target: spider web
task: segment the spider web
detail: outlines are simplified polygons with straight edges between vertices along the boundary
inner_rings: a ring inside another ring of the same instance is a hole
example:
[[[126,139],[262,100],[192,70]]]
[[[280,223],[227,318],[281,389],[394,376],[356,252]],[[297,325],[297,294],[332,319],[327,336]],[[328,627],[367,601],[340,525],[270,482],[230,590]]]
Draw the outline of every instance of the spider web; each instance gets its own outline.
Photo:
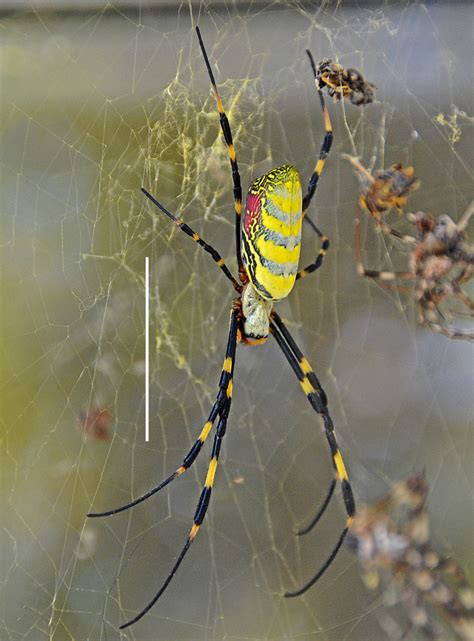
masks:
[[[302,598],[286,600],[281,595],[311,577],[329,553],[345,521],[340,494],[314,532],[299,539],[293,531],[313,515],[333,475],[321,427],[274,342],[237,352],[234,401],[209,511],[202,531],[163,598],[139,624],[121,633],[117,627],[140,611],[160,587],[188,533],[209,456],[209,446],[189,472],[144,505],[107,519],[86,520],[85,513],[117,506],[142,493],[174,470],[199,433],[215,395],[224,353],[232,291],[209,258],[140,195],[142,184],[216,247],[235,269],[232,194],[228,159],[193,25],[200,25],[233,130],[244,185],[283,161],[297,165],[306,183],[323,139],[322,120],[305,50],[359,69],[378,86],[377,103],[362,108],[328,102],[335,133],[334,145],[310,212],[332,242],[323,270],[298,284],[279,310],[323,382],[358,501],[371,501],[403,475],[425,469],[431,488],[430,503],[433,534],[443,552],[454,555],[471,573],[472,495],[472,351],[469,344],[449,340],[417,326],[411,292],[386,291],[355,276],[352,225],[358,192],[357,180],[342,153],[358,155],[366,166],[380,168],[398,162],[414,165],[423,185],[411,198],[409,209],[460,217],[472,197],[472,79],[467,62],[473,59],[468,5],[396,3],[345,6],[284,1],[239,3],[227,1],[150,8],[146,2],[128,11],[115,1],[89,12],[42,12],[40,3],[2,17],[2,508],[2,639],[35,641],[131,638],[141,640],[266,640],[377,641],[387,638],[379,622],[385,611],[379,599],[364,590],[356,560],[344,548],[324,578]],[[151,260],[151,442],[144,443],[144,256]],[[366,261],[371,268],[407,269],[407,253],[368,229],[365,243]],[[310,263],[318,249],[317,238],[305,228],[302,264]],[[104,432],[94,431],[101,409]]]

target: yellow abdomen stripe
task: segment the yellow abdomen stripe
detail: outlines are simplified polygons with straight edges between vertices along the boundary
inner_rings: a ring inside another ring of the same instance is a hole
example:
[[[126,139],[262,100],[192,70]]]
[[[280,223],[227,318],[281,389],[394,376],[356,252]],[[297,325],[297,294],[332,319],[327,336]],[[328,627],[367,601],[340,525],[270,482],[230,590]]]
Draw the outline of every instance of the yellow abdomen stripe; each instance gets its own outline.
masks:
[[[301,244],[302,210],[302,195],[301,184],[298,172],[293,166],[284,165],[270,171],[253,182],[248,192],[245,212],[242,223],[242,254],[243,262],[252,285],[262,297],[268,300],[279,300],[288,296],[294,284],[298,268]]]

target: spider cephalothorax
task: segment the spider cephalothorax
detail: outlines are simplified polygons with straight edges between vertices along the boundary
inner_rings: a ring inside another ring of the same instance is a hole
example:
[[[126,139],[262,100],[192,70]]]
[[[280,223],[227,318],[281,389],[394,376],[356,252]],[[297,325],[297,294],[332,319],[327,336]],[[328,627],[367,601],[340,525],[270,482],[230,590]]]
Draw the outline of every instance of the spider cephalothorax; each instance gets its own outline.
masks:
[[[317,77],[320,88],[327,87],[329,95],[336,100],[340,100],[347,97],[355,105],[364,105],[373,102],[375,95],[376,86],[365,80],[361,73],[357,70],[352,68],[346,69],[341,65],[329,59],[325,58],[320,61],[317,66]]]
[[[270,332],[270,320],[273,307],[273,301],[266,300],[258,293],[250,282],[244,286],[242,291],[241,302],[242,317],[239,338],[240,341],[248,344],[258,344],[266,341]]]

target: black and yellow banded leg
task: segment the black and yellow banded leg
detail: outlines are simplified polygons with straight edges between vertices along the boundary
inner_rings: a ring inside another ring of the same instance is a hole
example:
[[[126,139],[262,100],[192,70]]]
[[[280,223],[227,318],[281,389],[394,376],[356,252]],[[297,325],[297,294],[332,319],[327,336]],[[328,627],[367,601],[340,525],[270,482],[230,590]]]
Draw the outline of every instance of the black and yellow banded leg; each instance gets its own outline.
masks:
[[[195,26],[200,46],[204,59],[216,101],[219,114],[221,128],[228,151],[232,174],[235,216],[235,232],[236,252],[239,270],[239,274],[244,274],[245,272],[242,262],[241,253],[241,233],[240,229],[241,225],[242,193],[241,180],[229,121],[225,112],[223,105],[222,100],[218,91],[214,76],[204,44],[199,27]]]
[[[336,439],[333,423],[328,411],[326,395],[322,389],[318,379],[311,366],[297,346],[278,314],[273,311],[270,329],[288,362],[299,380],[301,387],[313,409],[322,417],[326,437],[330,448],[331,456],[337,479],[341,484],[342,492],[346,514],[346,524],[329,556],[313,578],[309,581],[299,590],[285,593],[285,597],[295,597],[303,594],[320,578],[329,567],[335,558],[353,522],[355,511],[355,503],[352,490],[343,458]],[[331,496],[327,496],[314,521],[315,523],[324,512]],[[328,494],[332,495],[333,488],[331,484]],[[309,531],[309,527],[303,531]]]
[[[129,509],[141,503],[158,492],[189,469],[198,456],[213,426],[218,415],[221,415],[224,410],[227,399],[226,392],[229,378],[231,374],[232,361],[228,353],[230,352],[230,344],[228,344],[226,356],[224,361],[219,383],[219,391],[215,402],[210,412],[208,419],[204,425],[197,439],[184,458],[182,464],[171,474],[158,485],[139,497],[124,505],[110,510],[96,513],[88,513],[87,517],[93,518],[109,516]],[[229,341],[233,340],[233,336],[229,336]]]
[[[348,517],[352,517],[354,513],[354,501],[342,455],[337,445],[333,423],[328,410],[327,397],[312,367],[295,342],[279,315],[273,311],[272,319],[285,341],[293,358],[290,363],[298,377],[300,384],[314,410],[321,414],[326,435],[330,449],[334,467],[337,475],[337,479],[341,482],[343,497]]]
[[[242,290],[242,286],[236,280],[226,265],[224,260],[217,251],[212,246],[207,243],[183,221],[177,218],[151,195],[146,189],[142,187],[141,190],[147,198],[167,216],[186,234],[190,237],[208,253],[230,281],[239,294]]]
[[[306,267],[298,271],[296,278],[298,280],[306,277],[320,268],[322,264],[330,245],[330,242],[328,237],[321,233],[319,229],[315,226],[313,227],[318,234],[321,242],[321,246],[315,261]]]
[[[129,509],[139,504],[155,494],[165,487],[175,479],[189,469],[197,457],[203,446],[211,430],[220,409],[219,404],[219,397],[212,409],[207,422],[205,424],[198,438],[184,458],[182,464],[171,474],[158,485],[139,497],[124,505],[110,510],[96,513],[88,513],[86,516],[92,518],[109,516]]]
[[[309,181],[307,192],[303,199],[303,215],[304,217],[316,190],[318,182],[324,168],[326,160],[331,148],[333,137],[332,123],[325,103],[323,94],[319,85],[317,78],[316,67],[311,52],[306,50],[312,69],[316,88],[318,92],[323,118],[325,132],[325,136],[320,150],[319,157]],[[307,221],[311,224],[310,220]]]
[[[231,407],[233,384],[233,377],[237,339],[237,331],[240,311],[238,307],[233,306],[231,317],[226,353],[223,370],[220,378],[218,399],[220,399],[219,419],[216,429],[210,461],[203,488],[196,509],[192,525],[186,541],[171,570],[158,592],[144,609],[131,620],[120,626],[120,629],[127,628],[141,619],[154,605],[164,592],[173,578],[200,529],[208,508],[214,483],[222,440],[226,431],[228,417]]]
[[[297,279],[303,278],[317,270],[321,266],[330,245],[328,237],[322,233],[312,220],[306,214],[317,187],[320,176],[324,168],[326,160],[331,147],[333,138],[332,125],[330,118],[329,113],[325,104],[324,97],[317,80],[315,63],[310,51],[306,50],[308,56],[310,61],[320,102],[323,118],[325,133],[319,156],[309,181],[306,194],[303,199],[302,209],[304,219],[309,225],[318,235],[321,243],[321,247],[315,261],[297,273]]]
[[[327,397],[316,374],[307,360],[297,345],[280,316],[276,311],[272,311],[272,320],[274,321],[292,352],[296,357],[299,369],[306,375],[310,383],[315,389],[320,398],[321,403],[327,410]]]

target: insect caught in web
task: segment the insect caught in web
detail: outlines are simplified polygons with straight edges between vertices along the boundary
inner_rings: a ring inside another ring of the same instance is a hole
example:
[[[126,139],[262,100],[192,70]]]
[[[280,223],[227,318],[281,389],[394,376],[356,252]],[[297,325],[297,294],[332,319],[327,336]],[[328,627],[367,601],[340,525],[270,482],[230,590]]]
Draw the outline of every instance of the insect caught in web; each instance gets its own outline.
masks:
[[[330,59],[325,58],[320,61],[317,66],[316,76],[320,89],[326,87],[330,96],[337,100],[341,100],[348,97],[352,104],[357,106],[372,103],[375,97],[375,85],[367,81],[358,70],[352,68],[346,69],[339,64],[334,62]]]
[[[465,291],[465,285],[474,277],[474,251],[465,241],[465,230],[474,211],[473,202],[457,224],[447,215],[441,215],[437,218],[422,211],[405,215],[406,220],[415,226],[415,235],[404,234],[385,222],[384,215],[394,208],[400,212],[409,195],[419,184],[412,167],[403,168],[402,164],[397,164],[372,176],[354,157],[347,157],[369,185],[359,200],[360,207],[369,213],[383,233],[390,235],[410,247],[409,271],[398,272],[369,270],[364,267],[360,234],[360,217],[356,215],[354,221],[354,237],[357,273],[388,286],[399,281],[414,281],[414,295],[418,310],[419,323],[450,338],[474,340],[474,330],[457,329],[447,324],[446,318],[451,304],[457,303],[466,316],[473,319],[474,301]]]
[[[373,176],[354,156],[343,154],[342,157],[348,160],[356,169],[365,184],[362,194],[359,199],[359,204],[362,210],[367,211],[382,231],[401,240],[405,239],[409,242],[415,241],[409,236],[405,236],[385,222],[384,218],[394,209],[400,217],[403,213],[402,209],[411,193],[419,187],[420,182],[415,176],[413,167],[403,167],[401,163],[393,164],[390,168],[376,172]]]
[[[456,638],[465,641],[474,641],[474,592],[470,587],[462,567],[453,559],[444,558],[437,553],[430,536],[429,520],[425,505],[429,488],[423,475],[415,475],[394,484],[389,494],[373,505],[359,509],[347,541],[350,548],[356,553],[363,568],[363,576],[368,589],[378,589],[392,605],[400,603],[407,616],[411,627],[420,631],[428,641],[441,641],[448,638],[443,629],[447,627],[456,634]],[[410,638],[406,632],[402,638]]]
[[[313,197],[332,142],[332,125],[316,76],[316,68],[310,52],[308,52],[321,107],[325,131],[324,139],[304,197],[299,174],[295,167],[285,164],[275,168],[252,182],[247,195],[245,210],[242,217],[242,186],[230,126],[199,29],[195,27],[217,106],[221,128],[229,156],[233,183],[236,253],[239,277],[235,278],[219,253],[185,223],[178,219],[142,187],[144,195],[178,227],[208,253],[229,281],[236,293],[231,305],[227,345],[216,398],[200,434],[178,468],[158,485],[126,505],[104,512],[87,514],[91,517],[109,516],[127,510],[152,496],[189,469],[198,456],[206,440],[215,426],[214,438],[208,470],[195,512],[192,525],[185,543],[165,581],[148,605],[132,619],[120,627],[125,628],[139,621],[152,607],[167,588],[202,526],[209,505],[223,439],[226,432],[231,405],[237,342],[256,346],[272,335],[298,380],[303,391],[313,410],[321,417],[335,474],[325,498],[313,521],[298,534],[304,534],[314,527],[328,506],[336,485],[340,481],[346,514],[346,522],[329,556],[315,575],[300,589],[284,595],[290,597],[301,595],[320,578],[335,558],[352,523],[355,512],[355,503],[345,464],[337,442],[326,395],[315,372],[297,345],[280,316],[274,309],[274,304],[288,296],[296,281],[316,271],[322,265],[330,240],[311,222],[319,237],[321,246],[316,259],[304,269],[298,269],[301,244],[302,222]]]

